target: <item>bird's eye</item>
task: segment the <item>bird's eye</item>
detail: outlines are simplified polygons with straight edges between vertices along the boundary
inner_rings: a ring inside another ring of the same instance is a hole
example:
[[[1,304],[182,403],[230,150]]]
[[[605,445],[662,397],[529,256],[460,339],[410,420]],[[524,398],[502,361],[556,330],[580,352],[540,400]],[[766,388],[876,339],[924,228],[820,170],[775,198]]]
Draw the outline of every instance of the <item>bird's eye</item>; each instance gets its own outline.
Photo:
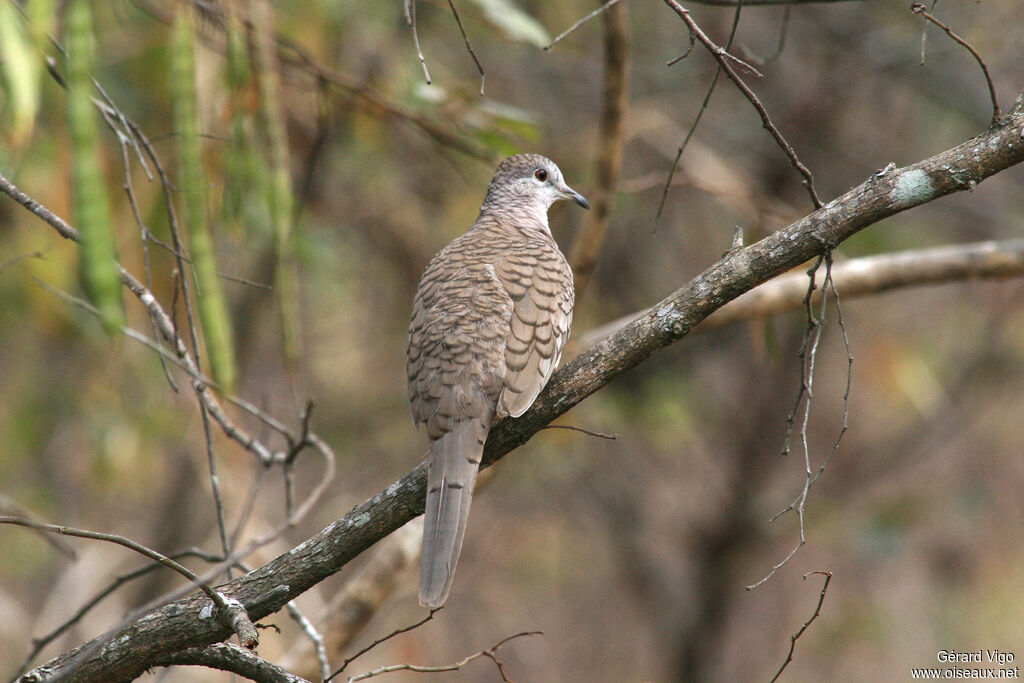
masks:
[[[538,168],[534,174],[535,178],[540,181],[543,182],[547,180],[548,174],[546,170],[542,168]]]

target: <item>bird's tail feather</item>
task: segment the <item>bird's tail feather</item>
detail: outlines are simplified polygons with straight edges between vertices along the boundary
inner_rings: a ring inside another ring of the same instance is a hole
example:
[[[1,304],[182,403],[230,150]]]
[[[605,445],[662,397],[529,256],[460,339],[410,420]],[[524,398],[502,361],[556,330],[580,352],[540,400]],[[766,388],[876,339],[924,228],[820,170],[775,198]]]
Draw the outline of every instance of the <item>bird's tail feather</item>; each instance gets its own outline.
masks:
[[[488,423],[480,419],[470,419],[456,423],[451,431],[431,443],[421,559],[420,603],[431,608],[441,607],[447,599],[461,549],[474,487],[484,445],[489,429]]]

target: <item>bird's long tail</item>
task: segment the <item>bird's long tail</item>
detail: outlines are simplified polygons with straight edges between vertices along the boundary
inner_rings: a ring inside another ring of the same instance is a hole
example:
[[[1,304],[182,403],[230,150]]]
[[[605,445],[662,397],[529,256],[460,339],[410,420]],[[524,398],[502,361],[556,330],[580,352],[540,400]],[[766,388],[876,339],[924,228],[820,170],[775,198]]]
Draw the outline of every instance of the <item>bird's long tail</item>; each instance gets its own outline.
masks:
[[[444,604],[449,594],[456,565],[459,558],[475,483],[483,450],[490,424],[480,419],[470,419],[456,423],[451,431],[431,443],[430,452],[421,559],[420,603],[433,609]]]

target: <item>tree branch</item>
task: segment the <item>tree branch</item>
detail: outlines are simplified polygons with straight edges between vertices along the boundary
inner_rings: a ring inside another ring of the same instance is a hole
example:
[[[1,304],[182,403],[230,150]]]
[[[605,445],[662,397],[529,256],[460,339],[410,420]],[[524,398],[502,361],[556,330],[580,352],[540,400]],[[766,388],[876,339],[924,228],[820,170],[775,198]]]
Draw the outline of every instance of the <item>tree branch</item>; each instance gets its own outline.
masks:
[[[333,660],[342,661],[346,648],[393,594],[403,571],[419,559],[422,528],[421,517],[411,521],[375,545],[373,552],[353,578],[330,599],[323,611],[327,620],[322,626],[324,645],[328,656]],[[286,669],[312,679],[317,675],[313,644],[304,639],[280,662]]]
[[[1024,276],[1024,238],[952,245],[867,256],[836,263],[831,270],[832,280],[845,299],[872,295],[896,289],[962,281],[970,279],[992,279]],[[695,331],[702,332],[738,322],[771,316],[803,307],[809,280],[805,272],[790,272],[782,275],[732,300],[705,319]],[[592,346],[652,309],[630,314],[591,330],[582,336],[580,344],[585,347]],[[812,298],[812,303],[820,299],[821,290],[816,290]]]
[[[310,683],[307,679],[297,676],[278,666],[261,658],[255,653],[230,644],[217,643],[201,648],[192,648],[166,656],[153,663],[153,666],[180,666],[184,665],[201,666],[227,671],[260,683]]]
[[[989,93],[993,108],[993,115],[992,119],[993,125],[997,123],[1001,115],[995,88],[988,67],[981,56],[973,46],[954,32],[951,27],[938,20],[935,16],[928,12],[924,3],[914,2],[911,6],[911,11],[922,16],[928,21],[933,23],[945,32],[949,37],[967,50],[976,61],[982,70]],[[922,61],[923,59],[923,47],[922,49]]]
[[[604,82],[601,115],[599,125],[599,146],[596,185],[591,199],[593,212],[578,235],[569,256],[574,276],[577,305],[585,293],[606,235],[614,202],[625,140],[626,115],[629,101],[629,59],[630,45],[627,7],[622,3],[610,7],[605,14],[604,67]]]
[[[687,26],[691,36],[695,36],[707,49],[727,76],[747,99],[759,114],[762,124],[786,155],[792,165],[804,179],[804,184],[816,209],[822,208],[822,204],[817,194],[811,172],[798,158],[795,151],[771,120],[767,110],[747,84],[737,74],[731,62],[736,62],[750,71],[754,68],[730,54],[723,48],[714,43],[703,31],[690,16],[688,11],[675,0],[665,0],[666,4],[675,11]]]
[[[772,679],[770,683],[775,683],[792,660],[796,642],[804,633],[813,622],[819,617],[823,603],[827,593],[828,586],[833,575],[832,572],[825,570],[819,570],[808,573],[803,576],[805,580],[810,574],[819,574],[825,577],[819,596],[815,610],[809,619],[803,624],[799,630],[790,637],[790,647],[786,658],[780,668]]]
[[[748,247],[733,251],[619,332],[580,355],[558,371],[532,408],[520,418],[504,420],[491,431],[483,460],[488,465],[528,440],[542,427],[660,349],[685,337],[694,326],[732,299],[783,272],[830,249],[861,230],[888,217],[953,192],[971,189],[986,178],[1024,160],[1024,93],[1011,111],[997,126],[949,150],[909,166],[880,173],[803,218]],[[223,595],[240,601],[254,620],[265,617],[339,569],[364,550],[423,511],[426,466],[422,462],[411,471],[303,543],[252,572],[217,588]],[[193,595],[155,610],[129,624],[54,659],[19,679],[23,683],[60,680],[110,682],[130,680],[170,654],[220,641],[230,635],[230,630],[215,620],[199,616],[212,604],[205,595]],[[77,661],[77,653],[88,653],[82,661]]]

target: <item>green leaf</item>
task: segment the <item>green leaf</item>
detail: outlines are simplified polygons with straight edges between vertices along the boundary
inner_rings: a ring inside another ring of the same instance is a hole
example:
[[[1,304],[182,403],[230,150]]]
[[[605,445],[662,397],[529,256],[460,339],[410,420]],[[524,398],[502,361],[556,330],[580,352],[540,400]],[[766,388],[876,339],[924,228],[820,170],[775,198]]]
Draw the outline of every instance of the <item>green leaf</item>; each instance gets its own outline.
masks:
[[[291,186],[289,155],[285,118],[283,113],[279,73],[271,17],[267,8],[267,15],[260,23],[256,37],[256,55],[261,98],[260,108],[269,144],[270,180],[267,199],[274,236],[274,245],[277,257],[274,286],[281,312],[284,353],[289,360],[299,360],[301,353],[301,322],[299,312],[298,273],[293,232],[294,202]]]
[[[16,150],[26,144],[31,136],[40,101],[40,82],[39,77],[41,60],[23,23],[21,16],[12,3],[2,2],[0,6],[0,77],[0,81],[6,93],[9,112],[0,117],[7,122],[4,126],[8,144]]]
[[[118,334],[125,321],[120,279],[116,263],[116,246],[99,157],[97,114],[92,103],[92,75],[95,52],[90,0],[75,0],[67,9],[68,93],[67,117],[72,147],[73,217],[81,234],[80,267],[84,290],[97,308],[105,331],[111,335]]]
[[[550,44],[551,38],[547,31],[540,23],[509,0],[473,0],[483,12],[487,20],[499,28],[512,40],[529,43],[541,48]]]
[[[191,5],[178,8],[172,31],[171,55],[173,114],[178,143],[181,187],[190,234],[190,244],[198,288],[197,299],[201,326],[214,379],[228,392],[233,391],[237,375],[232,326],[221,282],[207,207],[208,201],[206,190],[209,184],[203,168],[201,155],[195,65],[194,22]]]

